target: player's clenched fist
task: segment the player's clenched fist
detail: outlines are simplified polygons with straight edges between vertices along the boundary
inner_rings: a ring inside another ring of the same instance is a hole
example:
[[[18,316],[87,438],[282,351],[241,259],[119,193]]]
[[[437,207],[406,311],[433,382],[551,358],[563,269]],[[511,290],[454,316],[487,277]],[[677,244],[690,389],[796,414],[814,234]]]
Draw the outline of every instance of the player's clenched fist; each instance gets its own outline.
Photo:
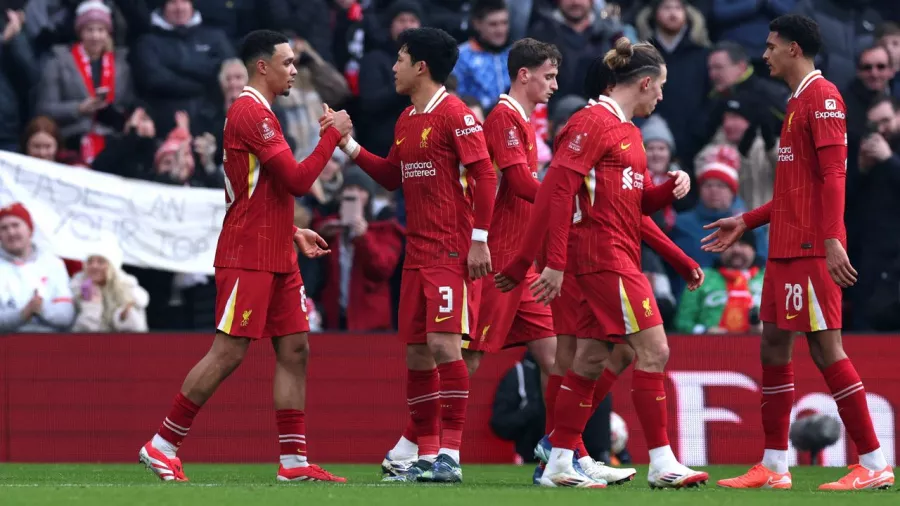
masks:
[[[324,135],[325,130],[333,125],[340,133],[342,138],[348,136],[352,131],[353,125],[348,113],[345,111],[333,111],[328,104],[323,104],[324,115],[319,118],[320,128],[320,136]]]

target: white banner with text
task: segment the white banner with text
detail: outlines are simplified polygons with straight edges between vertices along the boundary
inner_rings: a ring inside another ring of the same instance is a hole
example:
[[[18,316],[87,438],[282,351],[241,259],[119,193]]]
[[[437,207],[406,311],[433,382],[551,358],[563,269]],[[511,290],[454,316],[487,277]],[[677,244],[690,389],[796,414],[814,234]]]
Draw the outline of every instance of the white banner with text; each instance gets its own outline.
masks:
[[[128,179],[83,168],[59,164],[0,150],[0,207],[19,201],[31,212],[35,227],[35,242],[40,246],[48,247],[63,258],[83,260],[92,243],[107,233],[116,237],[124,253],[124,262],[129,265],[178,272],[212,274],[215,250],[225,211],[225,198],[222,190],[183,187]]]

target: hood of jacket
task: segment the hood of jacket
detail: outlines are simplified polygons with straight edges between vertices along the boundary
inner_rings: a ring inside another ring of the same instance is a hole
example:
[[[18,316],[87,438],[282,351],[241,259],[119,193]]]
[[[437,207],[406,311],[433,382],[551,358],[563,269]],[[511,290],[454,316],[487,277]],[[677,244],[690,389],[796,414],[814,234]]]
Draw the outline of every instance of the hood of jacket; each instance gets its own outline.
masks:
[[[707,47],[711,45],[709,34],[705,19],[700,11],[696,8],[690,5],[686,4],[686,20],[688,27],[688,32],[682,41],[679,46],[686,40],[698,46]],[[653,10],[649,5],[640,10],[636,17],[635,26],[641,40],[648,40],[655,37],[655,19],[653,19]]]
[[[187,24],[182,27],[175,26],[166,21],[163,17],[160,8],[151,13],[151,26],[158,28],[164,31],[174,31],[179,28],[192,28],[198,26],[202,23],[202,17],[199,11],[195,11],[192,17]]]

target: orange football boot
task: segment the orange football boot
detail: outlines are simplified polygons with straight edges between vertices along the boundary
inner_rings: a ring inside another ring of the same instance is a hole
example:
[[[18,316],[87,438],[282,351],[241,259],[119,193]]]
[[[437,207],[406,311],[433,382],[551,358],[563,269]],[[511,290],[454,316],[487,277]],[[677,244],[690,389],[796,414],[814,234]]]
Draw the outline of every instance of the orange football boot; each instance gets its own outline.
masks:
[[[858,464],[855,464],[848,467],[852,470],[839,480],[834,482],[824,484],[819,487],[819,490],[840,491],[876,489],[886,489],[892,487],[894,483],[894,475],[893,470],[889,465],[880,471],[871,471]]]
[[[751,468],[748,472],[743,475],[734,478],[719,480],[716,484],[721,487],[747,489],[751,488],[772,489],[792,489],[792,478],[790,472],[780,474],[770,470],[761,463],[759,463]]]

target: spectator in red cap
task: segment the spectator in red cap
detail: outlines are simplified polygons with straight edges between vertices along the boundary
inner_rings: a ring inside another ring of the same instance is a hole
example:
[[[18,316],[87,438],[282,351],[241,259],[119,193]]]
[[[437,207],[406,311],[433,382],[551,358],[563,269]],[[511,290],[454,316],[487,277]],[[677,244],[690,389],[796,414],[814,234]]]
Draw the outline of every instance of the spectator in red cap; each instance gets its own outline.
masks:
[[[696,172],[699,200],[695,208],[677,215],[674,227],[670,235],[673,241],[704,268],[711,267],[719,255],[700,251],[700,239],[709,233],[702,227],[721,218],[733,216],[741,211],[736,204],[736,196],[739,191],[739,171],[728,164],[713,160],[700,167]],[[767,250],[767,239],[765,230],[753,230],[756,240],[758,256],[764,257]],[[681,294],[684,284],[676,275],[673,279],[673,293]]]
[[[14,203],[0,209],[0,333],[53,332],[65,331],[71,326],[74,316],[71,291],[68,285],[69,277],[62,260],[51,252],[38,249],[32,241],[34,225],[30,214],[22,204]]]

